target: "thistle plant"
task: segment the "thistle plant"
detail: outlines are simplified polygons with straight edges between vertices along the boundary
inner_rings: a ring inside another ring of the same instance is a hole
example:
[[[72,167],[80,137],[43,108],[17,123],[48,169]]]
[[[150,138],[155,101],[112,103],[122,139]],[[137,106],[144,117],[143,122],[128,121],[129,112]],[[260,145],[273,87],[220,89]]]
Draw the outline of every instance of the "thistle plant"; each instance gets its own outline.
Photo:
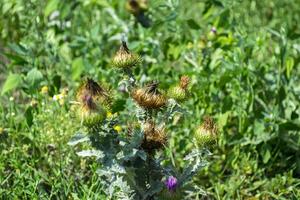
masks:
[[[115,55],[112,60],[112,66],[123,73],[124,80],[120,81],[125,84],[130,97],[135,106],[135,110],[130,111],[133,116],[135,116],[136,121],[134,126],[129,126],[127,130],[119,132],[113,127],[120,123],[121,118],[115,117],[106,117],[106,112],[110,110],[110,106],[113,100],[109,91],[100,84],[91,79],[84,81],[78,90],[76,98],[75,110],[77,113],[78,119],[82,124],[82,129],[70,140],[69,145],[76,145],[83,142],[87,142],[91,145],[91,150],[85,150],[78,152],[78,156],[89,157],[95,157],[100,166],[97,172],[101,178],[103,187],[109,198],[126,199],[184,199],[187,186],[190,182],[191,178],[201,169],[209,163],[205,160],[210,153],[205,146],[209,141],[216,140],[217,134],[216,127],[212,120],[206,119],[203,125],[198,128],[195,134],[196,141],[202,145],[196,145],[192,152],[183,159],[186,163],[186,168],[182,169],[176,169],[176,167],[168,164],[169,158],[162,153],[168,144],[170,134],[167,128],[168,123],[176,113],[184,111],[180,104],[189,97],[189,85],[190,81],[187,76],[182,76],[179,83],[166,92],[161,90],[157,81],[151,81],[143,86],[139,85],[131,70],[133,67],[137,67],[141,60],[139,56],[130,52],[125,42],[122,42],[122,45]]]
[[[149,6],[148,5],[148,0],[127,0],[126,5],[126,7],[127,11],[134,15],[135,18],[137,22],[139,22],[143,27],[147,28],[151,26],[151,22],[150,20],[145,13],[147,12]]]

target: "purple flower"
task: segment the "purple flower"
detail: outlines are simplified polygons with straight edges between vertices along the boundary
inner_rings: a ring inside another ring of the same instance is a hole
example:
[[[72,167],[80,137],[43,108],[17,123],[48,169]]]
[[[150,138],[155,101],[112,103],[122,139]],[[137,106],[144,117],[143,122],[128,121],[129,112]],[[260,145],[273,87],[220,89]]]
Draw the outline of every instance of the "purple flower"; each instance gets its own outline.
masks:
[[[215,27],[212,27],[211,30],[212,33],[216,34],[217,30]]]
[[[171,191],[175,191],[177,186],[177,178],[172,176],[169,176],[165,182],[165,184],[168,190]]]

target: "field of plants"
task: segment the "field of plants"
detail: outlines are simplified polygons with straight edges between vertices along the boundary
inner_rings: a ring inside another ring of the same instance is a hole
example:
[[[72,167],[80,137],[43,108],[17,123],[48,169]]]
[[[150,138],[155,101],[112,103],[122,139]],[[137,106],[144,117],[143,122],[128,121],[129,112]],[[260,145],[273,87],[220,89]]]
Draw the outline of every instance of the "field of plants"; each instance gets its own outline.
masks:
[[[294,0],[68,0],[0,0],[0,199],[143,199],[147,200],[162,199],[231,199],[263,200],[276,199],[300,199],[300,0]]]

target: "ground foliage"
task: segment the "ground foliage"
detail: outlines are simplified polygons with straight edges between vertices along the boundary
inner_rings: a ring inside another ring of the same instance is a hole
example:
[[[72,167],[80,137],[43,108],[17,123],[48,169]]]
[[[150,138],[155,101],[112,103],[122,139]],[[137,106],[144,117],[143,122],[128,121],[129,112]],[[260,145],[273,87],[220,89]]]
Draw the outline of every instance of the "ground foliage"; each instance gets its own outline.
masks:
[[[69,0],[65,1],[53,0],[46,1],[28,0],[1,0],[0,5],[0,79],[1,83],[0,130],[0,194],[2,198],[23,199],[48,198],[69,199],[106,198],[93,159],[80,159],[67,143],[80,124],[74,123],[70,109],[75,90],[83,76],[90,76],[116,89],[121,78],[121,74],[111,68],[110,60],[124,36],[129,42],[129,48],[143,57],[142,67],[137,68],[134,73],[142,83],[155,79],[159,81],[162,88],[166,89],[177,82],[178,78],[184,74],[191,77],[192,91],[191,98],[183,105],[188,112],[182,117],[178,117],[168,125],[173,138],[165,152],[174,166],[183,167],[185,162],[181,159],[193,148],[192,141],[194,131],[205,115],[211,115],[217,120],[220,131],[218,146],[213,149],[213,156],[208,167],[193,179],[193,183],[198,189],[200,196],[215,199],[298,199],[300,195],[299,189],[300,163],[299,157],[300,73],[299,63],[300,59],[300,13],[299,0],[253,1],[204,1],[155,0],[151,1],[148,14],[151,21],[151,27],[143,28],[125,9],[125,1],[109,0]],[[115,92],[116,101],[113,107],[113,112],[128,119],[128,112],[133,106],[125,100],[123,92]],[[212,27],[216,27],[216,35],[211,32]],[[124,130],[128,124],[119,124]]]

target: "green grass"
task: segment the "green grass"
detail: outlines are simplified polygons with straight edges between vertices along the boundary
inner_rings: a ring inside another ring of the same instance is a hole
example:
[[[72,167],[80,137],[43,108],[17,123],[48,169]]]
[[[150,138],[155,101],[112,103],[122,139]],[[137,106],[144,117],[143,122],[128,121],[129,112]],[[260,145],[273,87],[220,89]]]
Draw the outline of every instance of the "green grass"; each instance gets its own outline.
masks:
[[[164,90],[176,83],[181,75],[186,74],[192,78],[192,96],[183,106],[190,112],[181,119],[177,125],[169,124],[167,129],[174,137],[165,152],[169,155],[170,151],[175,152],[174,163],[178,166],[183,166],[183,161],[179,159],[193,147],[192,142],[193,133],[205,115],[211,115],[218,123],[220,130],[218,146],[214,147],[210,165],[193,179],[193,183],[204,189],[208,198],[217,199],[300,199],[300,64],[300,10],[298,0],[254,1],[199,1],[151,0],[149,13],[153,23],[151,27],[146,29],[135,23],[134,18],[124,8],[125,1],[109,0],[66,1],[4,0],[0,2],[0,77],[1,87],[0,126],[3,130],[0,135],[0,199],[95,199],[105,198],[96,173],[96,163],[92,160],[80,159],[67,143],[79,126],[71,112],[75,92],[83,77],[88,76],[105,83],[114,90],[115,103],[114,112],[125,118],[130,110],[123,94],[117,92],[118,82],[122,79],[121,74],[111,67],[111,58],[119,46],[123,33],[128,40],[130,49],[143,57],[143,64],[133,72],[139,79],[158,80]],[[69,89],[62,105],[53,99],[53,95],[62,94],[64,87]],[[209,30],[216,26],[217,36],[213,38]],[[48,86],[48,94],[42,94],[40,90],[44,86]],[[53,19],[54,10],[59,10],[60,15]],[[36,105],[32,105],[32,100],[36,100]],[[122,126],[126,128],[126,121]]]

